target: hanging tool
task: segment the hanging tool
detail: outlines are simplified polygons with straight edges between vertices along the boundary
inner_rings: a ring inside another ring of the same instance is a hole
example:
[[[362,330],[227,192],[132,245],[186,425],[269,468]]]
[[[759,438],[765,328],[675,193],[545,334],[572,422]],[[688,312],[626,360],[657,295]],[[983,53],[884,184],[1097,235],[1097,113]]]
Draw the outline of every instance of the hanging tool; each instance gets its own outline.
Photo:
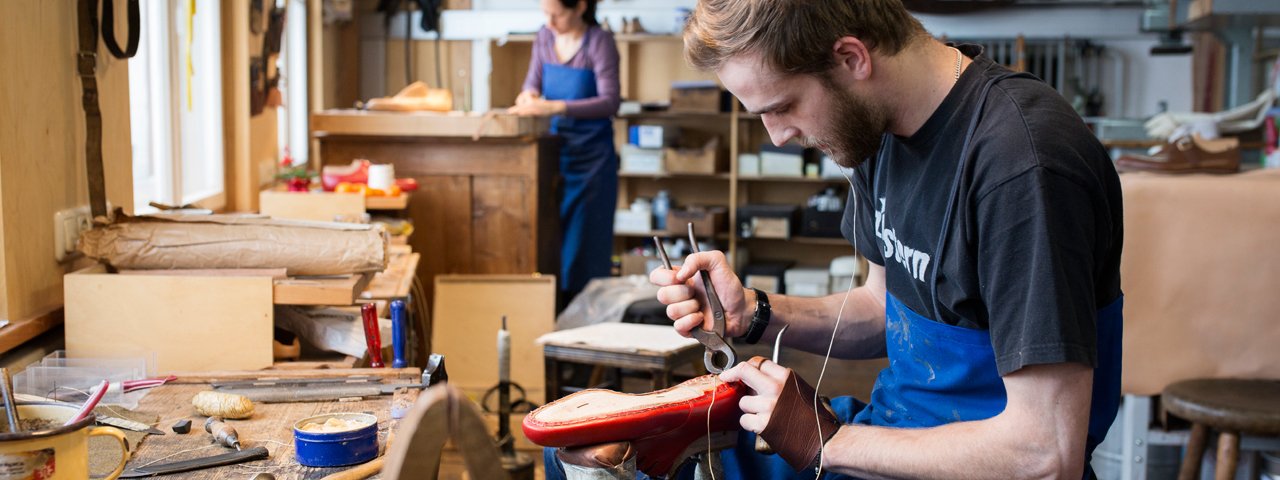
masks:
[[[160,464],[147,465],[127,470],[121,474],[120,478],[137,478],[176,473],[228,465],[269,458],[270,454],[264,446],[257,446],[245,450],[227,453],[210,457]]]
[[[380,334],[376,308],[375,304],[369,303],[361,305],[361,312],[366,339],[368,354],[370,359],[369,368],[383,368]]]
[[[705,346],[706,350],[704,354],[704,364],[708,372],[718,374],[731,367],[737,363],[736,351],[724,340],[725,324],[725,312],[711,281],[709,272],[705,270],[699,270],[700,275],[707,297],[707,305],[711,308],[713,316],[713,329],[709,331],[702,328],[696,328],[691,331],[692,336]],[[655,236],[653,240],[665,267],[670,270],[674,270],[670,260],[660,240]],[[691,248],[694,253],[699,253],[692,223],[688,223],[688,231]]]
[[[213,435],[213,440],[219,444],[230,448],[234,448],[238,451],[242,450],[240,440],[238,434],[234,428],[226,424],[221,417],[209,417],[204,424],[205,431]]]
[[[408,364],[405,356],[406,342],[406,330],[407,326],[406,309],[404,301],[400,300],[393,300],[390,305],[393,341],[393,368],[405,368]]]

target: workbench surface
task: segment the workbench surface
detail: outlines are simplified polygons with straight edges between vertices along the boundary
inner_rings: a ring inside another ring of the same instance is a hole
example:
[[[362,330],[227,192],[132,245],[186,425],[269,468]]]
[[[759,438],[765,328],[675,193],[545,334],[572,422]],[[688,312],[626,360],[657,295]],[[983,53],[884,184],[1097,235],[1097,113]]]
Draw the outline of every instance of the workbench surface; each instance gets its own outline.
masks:
[[[389,412],[392,396],[386,395],[375,399],[345,402],[320,402],[273,404],[255,403],[255,412],[252,418],[243,420],[227,420],[228,424],[237,430],[243,447],[265,446],[270,453],[270,459],[169,475],[160,478],[207,479],[248,478],[259,472],[271,473],[277,479],[317,479],[352,467],[320,468],[306,467],[297,463],[294,453],[292,425],[298,420],[315,415],[338,412],[368,412],[379,418],[379,445],[385,441],[390,419]],[[172,384],[152,389],[140,403],[136,411],[160,416],[157,428],[165,432],[163,436],[149,435],[140,445],[127,466],[131,468],[173,455],[157,463],[166,463],[227,453],[229,449],[219,446],[211,446],[211,435],[203,430],[204,415],[197,414],[191,404],[191,399],[197,392],[211,388],[205,384]],[[174,434],[170,427],[182,418],[192,420],[191,432],[184,434]]]

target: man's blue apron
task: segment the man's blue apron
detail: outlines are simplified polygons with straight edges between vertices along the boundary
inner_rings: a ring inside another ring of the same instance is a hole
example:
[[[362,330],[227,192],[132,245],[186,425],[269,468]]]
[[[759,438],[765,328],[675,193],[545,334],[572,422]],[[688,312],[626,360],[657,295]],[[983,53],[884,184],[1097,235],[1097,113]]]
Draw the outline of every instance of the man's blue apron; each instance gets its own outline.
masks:
[[[889,365],[879,374],[868,405],[847,397],[834,398],[831,405],[842,422],[902,428],[926,428],[959,421],[973,421],[993,417],[1005,409],[1006,393],[997,368],[989,331],[949,325],[913,312],[892,294],[887,292],[885,330]],[[1102,441],[1116,414],[1120,401],[1121,324],[1122,297],[1097,312],[1098,365],[1095,369],[1085,462],[1085,478],[1094,477],[1088,464],[1092,451]],[[722,453],[727,478],[736,479],[814,478],[814,470],[795,472],[777,456],[762,456],[754,452],[754,434],[742,431],[736,448]],[[993,84],[1014,74],[989,80],[978,99],[979,109],[972,120],[965,140],[937,246],[934,251],[941,256],[957,200],[960,179],[971,152],[969,146],[989,90]],[[938,317],[936,302],[937,268],[930,279],[934,300],[934,315]],[[841,475],[824,475],[824,478],[849,478]],[[1057,412],[1042,412],[1047,419]],[[935,259],[933,265],[943,264]]]
[[[560,205],[562,243],[561,254],[560,289],[569,292],[581,291],[589,279],[610,276],[614,217],[618,186],[618,159],[613,142],[613,129],[611,118],[587,119],[556,116],[551,119],[551,132],[562,136],[560,171],[563,181],[563,195]],[[578,100],[597,96],[596,79],[593,70],[572,68],[548,62],[543,65],[542,93],[547,100]]]

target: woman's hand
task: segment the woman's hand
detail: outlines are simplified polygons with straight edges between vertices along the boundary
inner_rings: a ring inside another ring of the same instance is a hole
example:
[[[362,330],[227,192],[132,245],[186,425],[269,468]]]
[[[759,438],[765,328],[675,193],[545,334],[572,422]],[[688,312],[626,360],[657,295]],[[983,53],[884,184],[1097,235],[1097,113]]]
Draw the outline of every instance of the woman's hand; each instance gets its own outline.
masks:
[[[516,106],[510,107],[506,113],[523,116],[547,116],[558,115],[564,113],[566,109],[565,102],[556,100],[546,100],[539,98],[534,98],[521,105],[518,101]]]
[[[526,105],[536,100],[541,99],[541,96],[539,92],[532,90],[525,90],[520,93],[515,102],[515,106],[521,106]]]

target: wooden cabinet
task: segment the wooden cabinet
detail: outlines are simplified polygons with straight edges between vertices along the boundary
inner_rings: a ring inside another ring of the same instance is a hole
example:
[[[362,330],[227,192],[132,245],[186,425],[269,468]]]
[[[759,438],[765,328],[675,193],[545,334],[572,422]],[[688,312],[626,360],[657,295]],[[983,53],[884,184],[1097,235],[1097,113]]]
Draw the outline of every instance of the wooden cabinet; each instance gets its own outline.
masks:
[[[426,297],[432,299],[431,285],[438,274],[557,274],[559,262],[559,233],[555,181],[558,162],[559,140],[546,134],[545,122],[502,116],[488,120],[472,115],[452,115],[326,111],[313,115],[313,129],[320,145],[320,157],[324,165],[345,165],[358,158],[394,165],[397,177],[416,179],[420,187],[410,198],[408,210],[415,229],[409,245],[423,256],[416,272],[427,288]],[[472,131],[487,132],[473,141]]]

